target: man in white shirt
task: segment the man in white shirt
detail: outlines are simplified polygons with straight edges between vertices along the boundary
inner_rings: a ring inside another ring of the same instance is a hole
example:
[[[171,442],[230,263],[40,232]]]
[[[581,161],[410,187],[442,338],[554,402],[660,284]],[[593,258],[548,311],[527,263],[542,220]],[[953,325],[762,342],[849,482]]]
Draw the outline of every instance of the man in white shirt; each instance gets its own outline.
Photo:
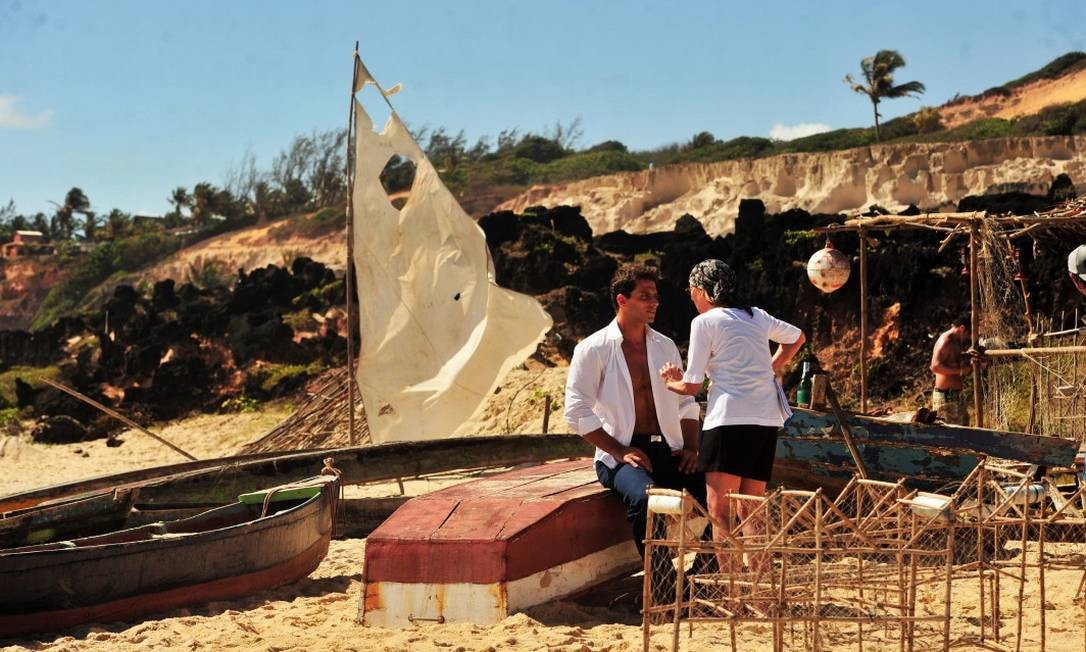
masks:
[[[609,287],[617,316],[609,325],[586,338],[576,346],[567,379],[564,416],[568,426],[596,447],[595,466],[600,483],[622,495],[639,553],[643,554],[647,509],[647,487],[654,486],[688,491],[705,504],[705,476],[696,472],[700,408],[692,396],[681,396],[669,391],[656,371],[668,363],[681,364],[680,353],[672,340],[649,327],[654,320],[659,301],[656,270],[638,265],[624,265],[617,270]]]

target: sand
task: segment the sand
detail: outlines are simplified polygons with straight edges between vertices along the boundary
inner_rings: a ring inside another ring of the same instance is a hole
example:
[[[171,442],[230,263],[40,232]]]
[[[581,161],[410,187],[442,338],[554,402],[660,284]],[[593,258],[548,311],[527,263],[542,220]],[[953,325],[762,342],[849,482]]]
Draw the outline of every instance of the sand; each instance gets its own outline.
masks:
[[[539,650],[606,651],[640,650],[643,642],[632,595],[638,590],[636,581],[627,581],[624,592],[614,592],[607,602],[561,602],[539,607],[489,626],[465,624],[425,624],[405,629],[368,628],[356,623],[365,541],[359,539],[333,540],[328,556],[310,577],[290,585],[227,602],[219,602],[166,612],[135,623],[102,623],[29,639],[0,641],[0,651],[55,650],[119,651],[161,649],[192,650],[418,650],[426,651]],[[126,432],[122,447],[110,449],[102,442],[53,446],[34,444],[24,436],[0,438],[0,494],[45,484],[179,460],[176,453],[134,432]],[[200,457],[228,454],[284,417],[287,408],[274,408],[261,414],[207,415],[158,427],[156,431]],[[1083,650],[1083,608],[1072,601],[1082,573],[1059,570],[1048,582],[1048,650]],[[963,636],[976,631],[977,599],[976,582],[962,581],[955,587],[954,636]],[[723,623],[696,625],[691,638],[682,627],[681,650],[729,649],[729,632]],[[766,649],[770,646],[769,626],[750,623],[737,631],[741,649]],[[1024,650],[1039,649],[1038,625],[1039,611],[1035,606],[1025,613]],[[651,650],[670,650],[670,627],[656,627],[652,639]],[[465,478],[446,473],[441,479],[412,483],[423,491]],[[513,412],[530,422],[540,415],[534,404]],[[841,639],[826,640],[826,649],[856,649]],[[1036,582],[1026,586],[1026,598],[1037,604]],[[506,420],[497,408],[487,416],[492,423]],[[1003,620],[1004,633],[1013,632],[1013,618]],[[790,649],[803,649],[802,637]]]

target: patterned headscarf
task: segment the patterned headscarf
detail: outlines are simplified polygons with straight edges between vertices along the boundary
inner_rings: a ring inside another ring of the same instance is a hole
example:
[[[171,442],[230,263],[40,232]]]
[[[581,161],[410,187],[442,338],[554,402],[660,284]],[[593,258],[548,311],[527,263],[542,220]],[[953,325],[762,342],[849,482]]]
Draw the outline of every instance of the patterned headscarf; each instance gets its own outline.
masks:
[[[723,261],[716,259],[709,259],[697,264],[692,270],[689,277],[689,285],[704,290],[709,300],[716,306],[742,307],[737,299],[737,284],[735,272]]]

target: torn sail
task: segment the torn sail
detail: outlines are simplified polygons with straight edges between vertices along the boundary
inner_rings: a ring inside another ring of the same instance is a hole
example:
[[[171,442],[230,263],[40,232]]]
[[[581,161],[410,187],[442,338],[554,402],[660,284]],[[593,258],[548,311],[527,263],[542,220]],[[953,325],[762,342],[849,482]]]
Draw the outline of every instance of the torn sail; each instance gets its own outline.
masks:
[[[381,132],[375,134],[370,117],[355,99],[355,159],[353,199],[354,256],[360,316],[361,347],[358,357],[357,378],[373,443],[449,437],[474,414],[509,370],[526,359],[550,327],[553,321],[535,299],[497,286],[484,235],[473,219],[464,212],[394,111]],[[378,178],[388,161],[397,155],[414,161],[417,172],[406,203],[400,210],[392,206]],[[377,84],[358,59],[356,92],[367,83]],[[377,86],[385,98],[392,94]]]

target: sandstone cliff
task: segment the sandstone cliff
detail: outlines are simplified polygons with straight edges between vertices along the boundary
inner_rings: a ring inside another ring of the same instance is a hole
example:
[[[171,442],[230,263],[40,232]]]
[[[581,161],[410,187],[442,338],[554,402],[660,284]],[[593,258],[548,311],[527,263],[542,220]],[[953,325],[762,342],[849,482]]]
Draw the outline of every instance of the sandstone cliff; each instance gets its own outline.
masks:
[[[740,199],[761,198],[770,214],[798,208],[814,213],[855,212],[876,203],[888,209],[901,209],[912,203],[925,210],[952,211],[963,197],[1012,190],[1044,194],[1057,174],[1067,173],[1079,187],[1086,183],[1086,136],[1010,138],[954,143],[927,143],[881,145],[834,152],[793,154],[701,164],[684,164],[640,172],[617,174],[556,185],[536,186],[494,209],[521,212],[529,206],[578,205],[596,234],[622,229],[631,232],[651,232],[671,229],[678,218],[687,212],[697,217],[711,235],[732,233]]]
[[[0,330],[16,330],[28,328],[38,308],[50,289],[63,274],[60,264],[52,257],[40,256],[6,259],[0,261]]]

